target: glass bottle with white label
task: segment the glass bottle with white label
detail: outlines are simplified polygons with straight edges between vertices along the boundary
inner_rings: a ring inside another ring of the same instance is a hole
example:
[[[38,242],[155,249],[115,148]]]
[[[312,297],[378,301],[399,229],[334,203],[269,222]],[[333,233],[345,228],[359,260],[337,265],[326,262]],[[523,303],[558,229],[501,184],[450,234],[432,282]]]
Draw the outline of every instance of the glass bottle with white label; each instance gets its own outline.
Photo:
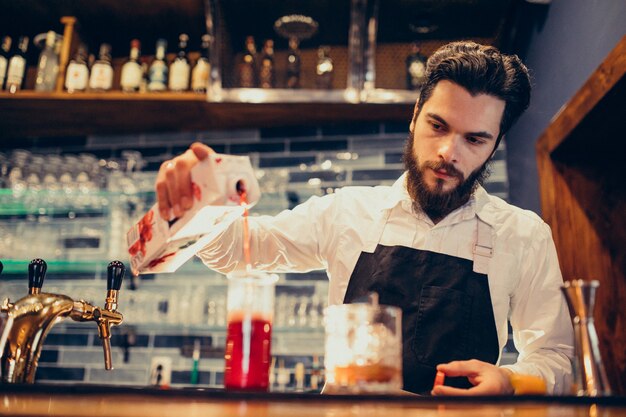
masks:
[[[87,47],[83,44],[79,44],[76,55],[69,63],[67,69],[65,81],[65,87],[68,92],[72,93],[86,90],[89,79],[89,70],[87,64]]]
[[[165,59],[165,55],[167,47],[167,41],[163,39],[158,39],[156,46],[156,51],[155,58],[149,69],[149,76],[148,91],[163,91],[167,88],[168,68]]]
[[[126,92],[138,92],[140,88],[143,76],[142,68],[139,62],[140,50],[141,45],[139,39],[133,39],[130,44],[131,46],[129,59],[122,67],[120,84],[123,91]]]
[[[56,51],[56,43],[57,34],[53,31],[48,31],[46,35],[45,45],[39,57],[34,91],[42,91],[49,92],[54,91],[59,71],[59,57]]]
[[[106,91],[111,90],[113,79],[113,69],[111,63],[111,47],[109,44],[103,43],[100,47],[98,60],[96,60],[92,68],[89,83],[89,89],[96,91]]]
[[[192,76],[191,87],[194,92],[205,93],[208,88],[209,79],[211,68],[209,57],[210,39],[210,35],[206,34],[202,36],[201,55],[197,61],[192,71]]]
[[[7,70],[9,58],[9,54],[11,46],[12,40],[10,36],[5,36],[2,41],[0,48],[0,90],[2,90],[4,86],[4,82],[6,77]]]
[[[184,91],[189,88],[190,66],[187,54],[187,47],[189,38],[188,35],[183,33],[179,37],[179,51],[175,59],[170,66],[169,83],[169,89],[172,91]]]
[[[26,53],[28,49],[29,41],[29,36],[23,36],[19,38],[18,48],[16,52],[9,61],[8,66],[6,80],[6,90],[10,93],[15,93],[21,89],[23,85],[26,72],[26,68],[27,64],[26,59]]]

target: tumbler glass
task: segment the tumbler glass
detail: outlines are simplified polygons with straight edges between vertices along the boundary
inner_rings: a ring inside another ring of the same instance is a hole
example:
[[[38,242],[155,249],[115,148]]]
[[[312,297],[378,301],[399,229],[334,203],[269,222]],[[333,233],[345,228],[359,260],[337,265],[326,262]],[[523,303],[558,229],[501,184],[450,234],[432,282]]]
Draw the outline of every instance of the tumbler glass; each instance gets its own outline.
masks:
[[[326,340],[325,347],[325,358],[326,384],[324,392],[329,394],[380,393],[388,393],[397,392],[402,389],[402,341],[401,308],[389,306],[357,303],[351,304],[330,306],[325,311]]]
[[[267,391],[269,387],[269,374],[271,359],[271,346],[275,285],[279,276],[256,271],[234,272],[228,275],[227,312],[227,336],[225,354],[225,367],[224,382],[226,390]]]

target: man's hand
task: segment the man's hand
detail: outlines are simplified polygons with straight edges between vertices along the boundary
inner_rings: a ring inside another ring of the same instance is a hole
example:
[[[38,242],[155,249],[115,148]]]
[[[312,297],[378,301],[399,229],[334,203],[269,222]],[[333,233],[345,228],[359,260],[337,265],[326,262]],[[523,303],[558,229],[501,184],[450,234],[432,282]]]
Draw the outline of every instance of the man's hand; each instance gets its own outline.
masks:
[[[161,217],[168,221],[172,213],[176,217],[180,217],[187,210],[191,208],[193,202],[193,198],[191,180],[191,169],[200,161],[205,159],[214,152],[211,148],[201,143],[197,142],[192,144],[187,151],[171,160],[163,162],[157,175],[156,186],[157,201]]]
[[[512,372],[507,369],[498,367],[488,363],[477,360],[470,360],[466,361],[455,361],[445,364],[441,364],[437,366],[437,371],[443,372],[446,376],[453,377],[467,377],[474,387],[467,389],[462,389],[441,385],[434,387],[430,394],[435,395],[458,395],[460,396],[513,394],[513,389],[509,380],[509,376]]]

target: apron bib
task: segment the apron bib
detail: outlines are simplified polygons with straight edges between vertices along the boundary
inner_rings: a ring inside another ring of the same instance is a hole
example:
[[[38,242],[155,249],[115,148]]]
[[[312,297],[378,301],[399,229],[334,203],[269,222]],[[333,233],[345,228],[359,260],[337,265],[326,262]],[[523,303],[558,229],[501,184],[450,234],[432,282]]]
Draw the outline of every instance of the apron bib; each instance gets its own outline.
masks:
[[[379,235],[369,243],[377,242],[374,251],[361,253],[351,276],[343,303],[354,302],[372,292],[378,292],[380,304],[397,306],[402,309],[403,362],[403,381],[405,390],[420,394],[429,394],[435,377],[437,365],[455,360],[475,359],[495,364],[499,357],[499,347],[487,276],[488,263],[491,255],[491,227],[478,219],[477,242],[474,246],[474,261],[448,255],[400,246],[385,246],[378,244],[387,219],[385,216],[382,227],[375,227],[372,232]],[[446,385],[464,388],[472,386],[466,377],[446,378]]]

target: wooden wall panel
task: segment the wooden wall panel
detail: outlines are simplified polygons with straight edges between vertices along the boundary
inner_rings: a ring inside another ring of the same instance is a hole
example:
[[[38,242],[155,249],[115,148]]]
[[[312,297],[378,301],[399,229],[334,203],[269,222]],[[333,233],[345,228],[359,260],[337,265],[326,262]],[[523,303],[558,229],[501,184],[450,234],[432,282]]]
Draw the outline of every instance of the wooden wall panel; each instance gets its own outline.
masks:
[[[564,279],[600,280],[594,318],[600,341],[601,352],[613,390],[617,394],[626,395],[626,176],[624,172],[626,141],[623,128],[626,112],[626,37],[624,37],[579,91],[559,112],[537,142],[537,156],[543,217],[552,228],[554,238]]]

